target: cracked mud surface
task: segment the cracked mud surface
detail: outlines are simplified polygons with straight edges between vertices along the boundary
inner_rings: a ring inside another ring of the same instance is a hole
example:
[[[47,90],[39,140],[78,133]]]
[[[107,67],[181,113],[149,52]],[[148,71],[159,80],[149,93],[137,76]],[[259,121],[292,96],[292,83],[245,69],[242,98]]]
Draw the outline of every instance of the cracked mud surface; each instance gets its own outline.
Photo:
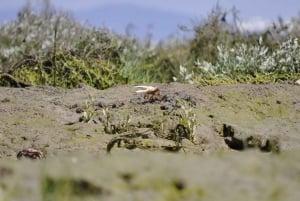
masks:
[[[172,83],[170,84],[152,84],[160,89],[162,98],[156,101],[148,101],[140,94],[136,94],[133,86],[120,86],[100,91],[84,85],[75,89],[65,89],[49,87],[0,88],[0,176],[4,178],[24,177],[33,179],[30,183],[19,184],[3,180],[0,184],[0,197],[11,195],[11,189],[20,189],[20,194],[25,194],[34,200],[48,199],[50,193],[59,195],[59,192],[53,192],[46,188],[66,183],[70,184],[70,194],[75,195],[90,196],[90,200],[101,198],[108,200],[118,200],[122,194],[122,200],[135,200],[139,198],[145,200],[161,199],[168,200],[180,200],[179,198],[190,200],[201,197],[211,200],[221,200],[224,193],[231,193],[227,200],[238,199],[246,192],[246,200],[271,200],[285,198],[291,200],[300,195],[295,189],[300,188],[300,167],[299,163],[300,139],[300,86],[285,84],[212,86],[199,88],[189,85]],[[183,112],[180,107],[185,101],[196,118],[196,125],[193,135],[193,142],[184,135],[180,135],[180,148],[176,147],[178,141],[174,140],[174,133],[183,132],[179,130],[178,116]],[[45,153],[46,159],[35,163],[25,160],[17,161],[16,156],[19,151],[30,147],[41,150]],[[104,109],[111,115],[106,129]],[[87,122],[83,117],[85,112],[92,114]],[[109,156],[106,152],[109,143],[113,144]],[[42,188],[40,182],[41,178],[47,185]],[[216,187],[221,195],[212,194]],[[132,198],[126,194],[129,190],[133,192]],[[11,200],[21,200],[16,194]],[[33,188],[28,195],[25,188]],[[125,184],[119,184],[120,176]],[[222,186],[226,179],[227,187]],[[255,189],[257,184],[262,189]],[[84,160],[86,164],[77,163]],[[111,182],[106,174],[105,173],[111,176]],[[169,174],[161,174],[166,170]],[[147,174],[141,173],[150,170]],[[103,184],[103,178],[107,184]]]

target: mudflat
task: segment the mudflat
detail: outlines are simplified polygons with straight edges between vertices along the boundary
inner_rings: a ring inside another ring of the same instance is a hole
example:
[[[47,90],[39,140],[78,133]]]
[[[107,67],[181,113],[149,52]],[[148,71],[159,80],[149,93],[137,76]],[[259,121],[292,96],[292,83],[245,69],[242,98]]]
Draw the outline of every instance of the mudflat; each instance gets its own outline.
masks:
[[[72,89],[49,87],[0,88],[0,177],[0,200],[73,200],[85,198],[87,200],[217,200],[295,200],[299,199],[300,177],[300,87],[292,84],[265,84],[261,85],[243,84],[200,87],[185,84],[172,83],[168,84],[150,84],[160,89],[160,98],[152,99],[136,93],[134,86],[128,85],[117,86],[106,90],[97,90],[85,85]],[[46,157],[40,160],[17,160],[18,151],[33,147],[43,152]]]

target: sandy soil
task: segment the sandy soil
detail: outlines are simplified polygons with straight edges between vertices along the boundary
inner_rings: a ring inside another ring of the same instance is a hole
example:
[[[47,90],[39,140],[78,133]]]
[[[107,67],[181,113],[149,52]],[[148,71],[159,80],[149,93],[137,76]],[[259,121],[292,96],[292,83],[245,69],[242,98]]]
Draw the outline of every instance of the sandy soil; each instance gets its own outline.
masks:
[[[201,197],[206,200],[275,200],[295,200],[299,195],[296,189],[300,187],[300,166],[299,162],[300,138],[300,86],[285,84],[249,85],[251,84],[202,87],[198,88],[191,85],[172,83],[170,84],[152,84],[160,89],[162,95],[155,100],[146,99],[140,94],[136,94],[134,86],[119,86],[105,90],[99,90],[83,85],[75,89],[65,89],[49,87],[0,88],[0,177],[6,178],[0,182],[0,200],[22,200],[24,196],[30,200],[52,200],[53,196],[62,200],[74,200],[78,195],[85,196],[86,200],[132,200],[197,200]],[[20,150],[34,148],[42,151],[46,158],[39,161],[17,160],[16,155]],[[60,189],[67,185],[68,196],[62,196]],[[191,122],[195,124],[191,133],[186,127]]]

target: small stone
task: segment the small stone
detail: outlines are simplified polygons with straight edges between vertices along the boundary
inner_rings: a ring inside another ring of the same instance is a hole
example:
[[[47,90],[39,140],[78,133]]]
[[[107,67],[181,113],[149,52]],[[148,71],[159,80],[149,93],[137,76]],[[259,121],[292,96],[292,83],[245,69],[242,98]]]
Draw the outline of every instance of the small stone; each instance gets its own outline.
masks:
[[[300,86],[300,79],[298,79],[295,83],[295,84]]]
[[[10,99],[8,98],[3,98],[5,99],[1,100],[1,103],[5,103],[10,102]]]
[[[210,114],[207,116],[210,118],[214,118],[214,115]]]
[[[77,108],[76,109],[76,113],[80,113],[84,112],[83,108],[79,108],[81,107]]]
[[[164,105],[161,105],[160,108],[162,110],[168,110],[169,109],[168,106]]]

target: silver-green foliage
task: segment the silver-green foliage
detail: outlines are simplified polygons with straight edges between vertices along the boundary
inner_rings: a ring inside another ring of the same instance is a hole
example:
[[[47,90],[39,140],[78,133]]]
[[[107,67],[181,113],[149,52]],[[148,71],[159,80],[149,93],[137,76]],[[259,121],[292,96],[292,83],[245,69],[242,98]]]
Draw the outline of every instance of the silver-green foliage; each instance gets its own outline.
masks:
[[[214,64],[204,61],[198,66],[213,75],[225,75],[230,77],[234,77],[238,74],[245,74],[254,76],[258,73],[268,73],[272,72],[279,73],[296,73],[300,72],[300,48],[297,39],[290,39],[280,44],[279,47],[272,52],[266,47],[262,44],[262,39],[260,39],[258,44],[256,45],[249,46],[243,43],[239,44],[232,48],[227,47],[223,45],[217,46],[218,52],[217,60]]]
[[[29,56],[34,58],[31,60],[38,60],[45,57],[49,57],[49,53],[54,53],[55,49],[58,51],[70,51],[77,55],[87,58],[88,57],[103,59],[111,58],[109,54],[116,48],[117,50],[116,43],[118,36],[106,29],[102,28],[97,29],[89,26],[86,24],[82,24],[75,20],[71,15],[66,12],[59,12],[52,7],[49,1],[45,0],[40,11],[36,12],[28,2],[21,11],[20,10],[16,20],[8,22],[0,26],[0,70],[6,70],[3,68],[11,68],[11,65]]]
[[[193,84],[194,83],[193,81],[194,73],[193,71],[189,72],[187,68],[183,65],[180,65],[179,68],[179,73],[177,77],[174,76],[173,79],[173,81],[178,82]]]
[[[291,39],[290,39],[280,44],[279,48],[271,54],[268,58],[274,60],[274,62],[270,64],[270,66],[269,70],[270,70],[281,73],[299,73],[300,71],[300,48],[297,38]]]

